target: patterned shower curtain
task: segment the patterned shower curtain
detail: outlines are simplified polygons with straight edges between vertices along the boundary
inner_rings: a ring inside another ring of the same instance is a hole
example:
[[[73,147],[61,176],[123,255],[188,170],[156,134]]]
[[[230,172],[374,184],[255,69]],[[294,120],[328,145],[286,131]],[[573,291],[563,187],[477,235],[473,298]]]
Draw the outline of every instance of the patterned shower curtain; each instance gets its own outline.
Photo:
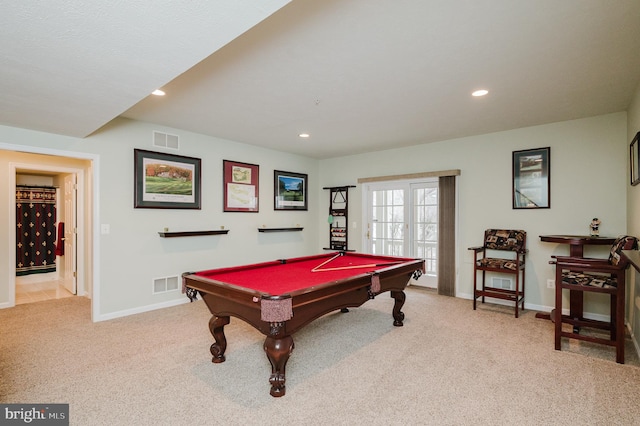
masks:
[[[16,186],[16,275],[19,276],[40,273],[52,272],[56,270],[55,259],[56,225],[56,189],[49,187]]]

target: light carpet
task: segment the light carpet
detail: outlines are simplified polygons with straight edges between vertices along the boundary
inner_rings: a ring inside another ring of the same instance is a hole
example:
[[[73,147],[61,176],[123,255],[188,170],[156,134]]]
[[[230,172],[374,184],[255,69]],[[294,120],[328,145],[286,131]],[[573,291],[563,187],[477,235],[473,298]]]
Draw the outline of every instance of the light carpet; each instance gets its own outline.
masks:
[[[286,367],[286,395],[280,399],[269,396],[270,365],[263,351],[264,336],[242,321],[234,318],[225,329],[228,345],[225,363],[212,364],[209,346],[213,340],[208,329],[209,312],[202,301],[98,323],[90,322],[90,301],[79,297],[27,304],[0,311],[0,403],[69,403],[71,425],[361,425],[475,425],[479,424],[560,425],[640,425],[640,363],[631,342],[627,340],[626,365],[616,364],[613,348],[563,339],[563,351],[553,350],[553,323],[535,318],[534,311],[526,311],[516,320],[512,308],[486,303],[473,312],[471,301],[441,296],[431,291],[409,288],[403,311],[406,315],[404,327],[393,327],[391,312],[394,301],[385,293],[346,314],[335,312],[313,322],[294,335],[295,349]]]

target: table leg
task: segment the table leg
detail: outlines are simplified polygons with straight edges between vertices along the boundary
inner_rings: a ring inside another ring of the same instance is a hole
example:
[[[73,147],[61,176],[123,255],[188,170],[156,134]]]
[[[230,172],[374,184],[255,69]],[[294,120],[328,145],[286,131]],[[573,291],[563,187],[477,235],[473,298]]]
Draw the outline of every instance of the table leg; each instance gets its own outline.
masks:
[[[269,381],[271,385],[270,394],[274,397],[280,397],[285,395],[285,381],[286,383],[285,370],[286,364],[294,348],[294,344],[292,336],[288,335],[280,338],[275,338],[271,336],[267,336],[264,345],[264,349],[271,364],[272,368],[272,372]]]
[[[221,363],[225,361],[224,353],[225,353],[227,345],[226,338],[224,334],[224,326],[230,323],[230,316],[218,317],[214,315],[209,322],[209,328],[216,342],[210,346],[210,351],[213,356],[212,361],[214,363]]]
[[[574,319],[583,319],[583,292],[570,290],[570,301],[569,305],[570,309],[570,317]],[[577,244],[569,244],[570,257],[584,257],[584,250],[583,245]],[[534,317],[542,319],[554,320],[553,311],[551,315],[544,313],[537,313]],[[578,327],[574,327],[574,332],[578,333],[580,328]]]
[[[395,299],[393,310],[394,326],[403,326],[403,321],[405,316],[401,309],[404,304],[406,299],[406,294],[402,291],[391,291],[391,297]]]

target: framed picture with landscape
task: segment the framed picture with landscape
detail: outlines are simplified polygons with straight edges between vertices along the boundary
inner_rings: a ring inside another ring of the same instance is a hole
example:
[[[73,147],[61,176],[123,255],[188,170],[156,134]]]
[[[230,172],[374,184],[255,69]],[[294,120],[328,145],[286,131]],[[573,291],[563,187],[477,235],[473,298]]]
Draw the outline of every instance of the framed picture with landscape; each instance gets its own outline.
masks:
[[[197,209],[201,209],[201,159],[143,150],[134,149],[134,208]]]
[[[274,170],[274,210],[308,210],[307,197],[307,184],[308,176],[305,174]]]

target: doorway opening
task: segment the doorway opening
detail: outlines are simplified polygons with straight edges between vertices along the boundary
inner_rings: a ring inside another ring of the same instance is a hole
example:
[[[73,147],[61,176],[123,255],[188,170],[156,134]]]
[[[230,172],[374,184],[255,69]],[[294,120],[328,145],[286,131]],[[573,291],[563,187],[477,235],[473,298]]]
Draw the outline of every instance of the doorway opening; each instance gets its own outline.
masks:
[[[63,169],[47,170],[24,168],[15,169],[16,215],[16,245],[15,305],[74,296],[78,294],[77,277],[77,185],[79,170],[59,171]],[[46,198],[48,204],[31,201]]]
[[[57,175],[75,175],[77,179],[77,192],[76,253],[76,292],[78,296],[84,296],[91,299],[91,317],[93,322],[101,320],[99,300],[99,270],[96,261],[99,251],[99,238],[94,229],[97,219],[96,198],[99,191],[99,155],[46,148],[0,143],[0,151],[5,168],[3,174],[7,179],[1,184],[9,206],[15,206],[16,196],[15,190],[17,173],[45,173]],[[5,295],[0,302],[0,308],[9,308],[16,305],[16,208],[9,208],[7,219],[2,225],[5,244],[3,251],[7,255],[0,259],[5,280],[0,281],[0,292]]]

